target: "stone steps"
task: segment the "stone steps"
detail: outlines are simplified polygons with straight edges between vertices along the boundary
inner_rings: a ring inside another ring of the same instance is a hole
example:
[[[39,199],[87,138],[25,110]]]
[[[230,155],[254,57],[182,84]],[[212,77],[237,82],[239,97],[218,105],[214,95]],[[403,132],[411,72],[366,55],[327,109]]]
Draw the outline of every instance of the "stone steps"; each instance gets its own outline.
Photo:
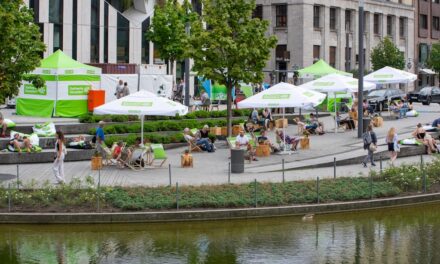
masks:
[[[54,149],[56,140],[55,137],[40,137],[39,140],[39,146],[44,149]],[[10,139],[8,138],[1,138],[0,141],[0,149],[5,149],[7,148],[10,141]],[[67,144],[71,142],[77,137],[80,135],[67,135],[65,136],[66,142]],[[93,136],[89,135],[83,135],[87,141],[91,141],[92,140]]]
[[[6,152],[0,152],[0,165],[11,164],[45,163],[49,163],[53,162],[55,154],[54,148],[50,149],[43,149],[42,152],[36,153],[30,153]],[[65,158],[65,161],[85,161],[90,160],[94,153],[95,153],[95,149],[74,149],[68,148],[67,150],[68,152]],[[188,145],[187,143],[173,143],[164,145],[165,150],[177,148],[184,147]]]

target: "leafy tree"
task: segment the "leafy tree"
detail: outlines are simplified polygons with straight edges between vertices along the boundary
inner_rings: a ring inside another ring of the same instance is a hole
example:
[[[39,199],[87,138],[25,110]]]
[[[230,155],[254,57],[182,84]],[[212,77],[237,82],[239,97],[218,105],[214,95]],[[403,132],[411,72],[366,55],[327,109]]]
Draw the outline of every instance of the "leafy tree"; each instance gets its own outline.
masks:
[[[403,70],[405,66],[405,61],[403,53],[399,50],[389,37],[385,37],[371,52],[371,61],[373,65],[373,70],[375,71],[380,69],[386,66],[389,66],[394,68]]]
[[[37,88],[44,86],[44,82],[38,77],[25,75],[38,67],[41,59],[40,54],[45,51],[45,46],[42,41],[38,26],[34,24],[32,11],[27,8],[21,0],[3,0],[0,6],[0,98],[2,102],[6,97],[16,95],[22,79],[26,79],[37,85]]]
[[[432,68],[435,72],[440,73],[440,42],[432,44],[432,47],[428,61],[428,66]]]
[[[171,72],[174,73],[174,62],[177,60],[181,60],[185,58],[185,53],[188,47],[188,36],[185,30],[186,23],[196,19],[196,14],[191,12],[190,13],[191,5],[187,0],[181,5],[177,0],[167,0],[162,4],[157,4],[155,10],[150,27],[146,34],[146,38],[154,43],[155,49],[158,50],[160,58],[171,63]],[[173,80],[173,86],[174,84],[174,78]]]
[[[275,47],[277,40],[274,36],[267,37],[268,22],[257,18],[252,19],[252,13],[256,6],[254,0],[203,0],[203,14],[200,20],[193,24],[191,29],[190,46],[190,57],[194,59],[194,63],[193,70],[198,72],[199,75],[217,82],[227,87],[227,113],[228,135],[231,135],[231,109],[232,93],[233,87],[238,87],[239,82],[252,83],[257,83],[262,81],[264,76],[262,71],[270,57],[271,49]]]

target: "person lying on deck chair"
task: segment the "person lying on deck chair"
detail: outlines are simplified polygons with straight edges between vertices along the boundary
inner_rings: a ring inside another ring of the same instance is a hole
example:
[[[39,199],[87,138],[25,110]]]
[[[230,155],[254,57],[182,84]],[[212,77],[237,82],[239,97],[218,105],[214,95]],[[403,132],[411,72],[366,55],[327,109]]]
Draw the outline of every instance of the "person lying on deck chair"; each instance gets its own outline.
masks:
[[[207,138],[199,138],[190,135],[190,130],[189,128],[185,128],[184,131],[184,136],[187,141],[189,141],[193,142],[198,146],[199,146],[204,150],[210,152],[215,152],[212,143],[211,144]]]

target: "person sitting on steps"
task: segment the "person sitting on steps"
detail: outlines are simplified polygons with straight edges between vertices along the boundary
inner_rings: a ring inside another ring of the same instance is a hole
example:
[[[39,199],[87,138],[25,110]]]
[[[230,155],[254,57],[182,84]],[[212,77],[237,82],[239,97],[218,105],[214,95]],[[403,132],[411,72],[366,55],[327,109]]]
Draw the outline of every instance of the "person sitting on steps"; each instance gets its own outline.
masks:
[[[18,133],[17,132],[14,136],[14,137],[9,143],[10,147],[11,146],[20,153],[21,153],[23,148],[24,150],[25,148],[26,152],[31,152],[32,145],[31,144],[30,139],[25,136],[24,135],[22,139]]]

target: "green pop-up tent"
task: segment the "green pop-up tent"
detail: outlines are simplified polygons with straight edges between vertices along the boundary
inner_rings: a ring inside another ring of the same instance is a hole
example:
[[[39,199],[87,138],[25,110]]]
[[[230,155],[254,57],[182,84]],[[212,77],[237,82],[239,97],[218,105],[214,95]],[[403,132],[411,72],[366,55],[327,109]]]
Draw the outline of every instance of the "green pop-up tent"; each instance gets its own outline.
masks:
[[[350,77],[354,76],[350,73],[347,73],[336,69],[332,67],[323,60],[320,60],[308,67],[298,70],[299,76],[300,77],[306,77],[308,76],[314,79],[320,78],[327,75],[335,73]]]
[[[39,75],[45,80],[46,84],[43,88],[37,89],[31,84],[27,82],[23,82],[16,101],[17,115],[34,116],[49,117],[53,116],[66,117],[75,117],[87,113],[87,96],[90,89],[99,87],[101,79],[101,69],[80,63],[65,54],[60,49],[40,62],[40,67],[33,71],[32,74]]]

